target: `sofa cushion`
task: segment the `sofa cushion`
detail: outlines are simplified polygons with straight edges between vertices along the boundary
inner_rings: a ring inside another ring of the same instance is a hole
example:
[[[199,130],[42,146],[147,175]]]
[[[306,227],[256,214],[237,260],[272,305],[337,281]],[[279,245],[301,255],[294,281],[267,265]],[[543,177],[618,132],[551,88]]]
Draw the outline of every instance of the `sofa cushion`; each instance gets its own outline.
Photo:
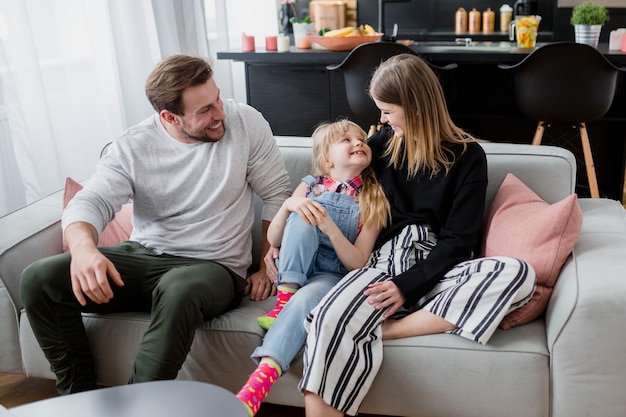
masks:
[[[582,225],[582,212],[575,193],[552,205],[545,202],[513,174],[508,174],[499,189],[488,211],[483,249],[483,256],[509,256],[523,259],[530,263],[536,272],[537,288],[530,302],[505,317],[499,327],[506,329],[531,322],[537,318],[544,312],[561,269],[579,237]]]
[[[257,323],[255,318],[265,314],[272,309],[276,302],[275,296],[262,301],[253,301],[246,296],[238,307],[205,322],[196,329],[194,339],[186,360],[178,374],[177,379],[203,381],[221,386],[236,393],[244,384],[257,365],[249,356],[262,342],[265,332]],[[126,384],[133,367],[136,352],[150,322],[150,312],[121,312],[108,314],[83,313],[83,321],[96,363],[96,371],[99,383],[108,386],[114,386]],[[55,376],[50,370],[50,366],[39,346],[35,338],[26,313],[22,311],[20,315],[20,343],[24,360],[24,372],[31,376],[51,379]],[[303,396],[293,386],[293,390],[299,399]]]
[[[127,203],[122,206],[121,210],[117,213],[115,217],[102,232],[98,244],[101,246],[113,246],[123,241],[128,240],[132,231],[132,203]],[[63,208],[65,208],[74,195],[84,187],[80,184],[68,176],[66,180],[63,199]],[[63,251],[67,252],[68,248],[64,239],[63,242]]]

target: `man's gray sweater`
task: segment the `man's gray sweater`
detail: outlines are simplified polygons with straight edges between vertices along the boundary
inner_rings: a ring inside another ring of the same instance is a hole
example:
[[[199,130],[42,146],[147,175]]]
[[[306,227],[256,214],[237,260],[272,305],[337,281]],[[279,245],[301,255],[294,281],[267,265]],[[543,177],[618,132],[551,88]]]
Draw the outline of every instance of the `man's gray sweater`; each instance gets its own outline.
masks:
[[[213,260],[228,267],[244,278],[251,263],[251,230],[254,218],[253,191],[262,199],[264,206],[262,218],[270,221],[290,192],[290,184],[285,166],[269,125],[259,112],[247,105],[224,99],[226,135],[218,142],[185,144],[174,139],[163,127],[158,114],[129,129],[113,142],[99,163],[96,172],[91,179],[69,204],[63,214],[62,223],[64,231],[68,224],[80,221],[92,224],[100,234],[124,203],[133,200],[133,230],[130,240],[138,242],[158,253]]]

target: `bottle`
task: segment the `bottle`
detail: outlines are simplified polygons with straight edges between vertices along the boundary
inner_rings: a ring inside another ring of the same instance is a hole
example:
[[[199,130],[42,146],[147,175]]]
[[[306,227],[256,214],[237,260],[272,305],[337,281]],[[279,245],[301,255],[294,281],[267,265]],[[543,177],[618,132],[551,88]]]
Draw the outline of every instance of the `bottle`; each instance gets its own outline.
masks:
[[[509,29],[510,23],[512,19],[512,14],[513,10],[512,7],[507,4],[503,4],[500,9],[500,31],[503,32],[509,32]]]
[[[495,24],[495,13],[490,9],[492,8],[487,8],[487,10],[483,12],[483,20],[482,25],[484,34],[489,34],[494,32]]]
[[[481,12],[477,11],[474,7],[469,13],[469,33],[471,34],[480,32],[481,28]]]
[[[455,12],[455,34],[461,34],[466,33],[468,29],[468,16],[466,10],[461,7]]]

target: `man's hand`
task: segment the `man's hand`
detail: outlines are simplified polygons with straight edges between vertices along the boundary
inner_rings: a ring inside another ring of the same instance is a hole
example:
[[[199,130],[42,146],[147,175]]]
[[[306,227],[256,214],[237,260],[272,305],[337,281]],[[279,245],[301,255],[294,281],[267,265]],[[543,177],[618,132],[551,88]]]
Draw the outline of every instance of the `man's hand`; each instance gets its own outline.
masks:
[[[95,250],[81,251],[79,257],[72,254],[72,258],[70,268],[72,288],[76,298],[82,306],[86,305],[85,295],[95,303],[100,304],[109,302],[113,297],[113,292],[109,283],[109,277],[117,286],[123,286],[124,284],[119,273],[114,266],[103,254],[96,249]]]
[[[248,284],[246,288],[245,293],[250,295],[250,299],[254,301],[262,301],[276,294],[276,288],[270,280],[266,274],[265,269],[261,269],[261,270],[255,273],[251,274],[248,278]]]
[[[272,283],[276,283],[277,275],[278,270],[276,264],[276,259],[278,259],[279,253],[279,248],[271,247],[268,251],[263,260],[266,268],[266,274]]]
[[[80,304],[84,307],[87,302],[85,296],[97,304],[108,303],[113,297],[113,292],[109,283],[109,277],[117,286],[123,286],[124,284],[119,273],[113,264],[96,248],[97,232],[92,225],[81,222],[69,224],[65,230],[64,235],[69,247],[71,255],[70,273],[73,293]]]
[[[260,270],[248,277],[248,284],[245,290],[245,295],[249,294],[252,301],[262,301],[276,294],[276,287],[273,283],[276,278],[276,267],[272,265],[269,270],[273,278],[268,275],[266,266],[267,262],[266,258],[272,250],[267,239],[267,232],[270,222],[265,220],[262,221],[263,237],[263,241],[264,243],[260,254],[267,253],[267,255],[260,261]],[[276,257],[278,254],[278,249],[276,249]]]

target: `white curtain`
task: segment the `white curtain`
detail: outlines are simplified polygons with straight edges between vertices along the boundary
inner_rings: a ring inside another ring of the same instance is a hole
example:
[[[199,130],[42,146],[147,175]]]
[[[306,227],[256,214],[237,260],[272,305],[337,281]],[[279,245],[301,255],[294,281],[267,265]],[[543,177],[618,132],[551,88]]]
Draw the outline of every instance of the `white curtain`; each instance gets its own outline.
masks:
[[[125,129],[150,115],[152,110],[144,94],[145,79],[156,63],[165,56],[178,53],[190,54],[210,59],[204,6],[213,8],[206,14],[211,21],[226,22],[226,0],[89,0],[0,0],[0,216],[41,198],[62,188],[66,177],[70,176],[79,181],[88,179],[93,172],[101,149]],[[220,86],[225,97],[233,93],[229,66],[224,62]],[[223,29],[221,34],[213,34],[213,42],[228,50],[228,30]]]

